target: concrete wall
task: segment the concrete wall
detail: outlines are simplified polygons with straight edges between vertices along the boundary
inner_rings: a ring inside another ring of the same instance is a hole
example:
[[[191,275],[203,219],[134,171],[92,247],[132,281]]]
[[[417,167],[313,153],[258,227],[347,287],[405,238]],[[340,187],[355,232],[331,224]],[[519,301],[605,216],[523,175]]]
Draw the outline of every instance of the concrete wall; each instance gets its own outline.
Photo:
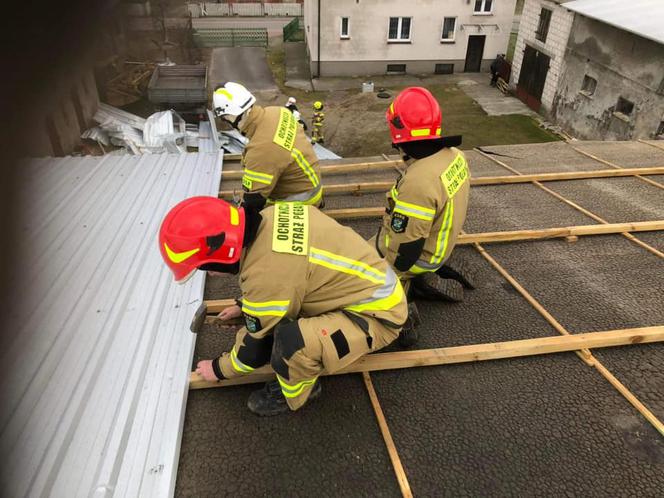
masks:
[[[629,140],[654,137],[660,123],[664,120],[664,45],[646,39],[577,14],[574,22],[565,58],[565,69],[560,79],[553,106],[552,113],[558,123],[574,135],[584,139]],[[634,103],[634,110],[628,118],[613,113],[620,96]],[[596,90],[591,97],[580,92],[585,74],[597,80]]]
[[[514,89],[518,82],[526,44],[551,57],[550,65],[541,99],[542,105],[541,112],[548,114],[551,108],[561,72],[565,50],[569,37],[574,15],[561,6],[559,1],[543,0],[525,0],[519,28],[512,67],[510,86]],[[540,13],[542,8],[550,9],[552,13],[549,29],[545,44],[534,37],[539,24]]]
[[[387,63],[407,63],[407,73],[433,73],[436,63],[455,63],[455,71],[463,71],[469,35],[486,35],[482,70],[486,70],[497,54],[506,52],[516,0],[494,0],[493,11],[487,15],[473,15],[474,1],[460,0],[321,0],[321,76],[341,76],[385,74]],[[317,63],[317,0],[304,0],[304,19],[306,39],[311,59],[312,74],[316,75]],[[389,17],[412,17],[411,28],[411,41],[407,43],[396,43],[388,42]],[[444,17],[457,17],[455,42],[441,42],[442,25]],[[350,39],[340,39],[340,17],[350,17]]]

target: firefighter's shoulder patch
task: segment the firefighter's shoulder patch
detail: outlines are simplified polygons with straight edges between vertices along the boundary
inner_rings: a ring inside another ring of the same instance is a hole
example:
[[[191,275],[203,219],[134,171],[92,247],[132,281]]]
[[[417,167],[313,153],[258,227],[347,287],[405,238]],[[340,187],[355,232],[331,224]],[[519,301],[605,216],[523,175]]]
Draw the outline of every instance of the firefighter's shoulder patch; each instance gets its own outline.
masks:
[[[247,313],[243,313],[245,321],[245,325],[247,329],[250,333],[255,333],[262,329],[262,326],[259,318],[248,314]]]
[[[401,233],[405,232],[407,225],[408,225],[409,217],[400,213],[392,213],[391,222],[391,226],[392,230],[396,233]]]

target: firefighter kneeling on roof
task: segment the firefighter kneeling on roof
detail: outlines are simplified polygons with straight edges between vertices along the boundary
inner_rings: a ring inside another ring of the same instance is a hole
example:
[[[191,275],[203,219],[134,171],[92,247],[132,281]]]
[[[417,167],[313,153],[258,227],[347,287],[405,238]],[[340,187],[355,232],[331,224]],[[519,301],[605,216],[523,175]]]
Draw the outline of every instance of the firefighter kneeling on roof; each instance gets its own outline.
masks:
[[[470,174],[464,154],[452,145],[460,145],[460,137],[441,138],[442,115],[438,102],[427,89],[419,87],[411,87],[402,91],[388,108],[386,115],[393,145],[400,153],[407,168],[387,194],[387,206],[382,225],[373,241],[378,251],[398,273],[406,290],[414,297],[459,301],[463,299],[463,287],[474,288],[473,279],[464,263],[450,264],[449,258],[465,220],[470,190]],[[415,327],[403,331],[398,342],[405,347],[413,345],[418,339]],[[412,301],[409,306],[414,322],[417,316],[416,304]]]
[[[216,88],[213,94],[214,113],[249,138],[242,155],[243,178],[242,183],[244,192],[243,205],[253,208],[262,208],[265,204],[279,201],[300,202],[317,206],[322,204],[323,193],[320,170],[317,156],[293,113],[288,108],[275,106],[265,107],[257,105],[255,96],[239,83],[229,82]]]
[[[278,203],[261,211],[237,208],[222,200],[210,197],[194,197],[181,202],[168,213],[160,229],[160,249],[164,260],[174,274],[176,281],[184,281],[197,270],[238,274],[242,295],[237,304],[220,314],[222,320],[244,315],[245,325],[238,331],[233,349],[218,358],[199,362],[196,372],[209,381],[246,375],[269,363],[278,378],[251,394],[248,401],[249,410],[259,415],[274,415],[298,409],[322,392],[318,376],[340,370],[366,354],[381,349],[395,340],[407,319],[407,305],[403,289],[396,274],[368,243],[351,229],[340,225],[314,207],[296,203]]]

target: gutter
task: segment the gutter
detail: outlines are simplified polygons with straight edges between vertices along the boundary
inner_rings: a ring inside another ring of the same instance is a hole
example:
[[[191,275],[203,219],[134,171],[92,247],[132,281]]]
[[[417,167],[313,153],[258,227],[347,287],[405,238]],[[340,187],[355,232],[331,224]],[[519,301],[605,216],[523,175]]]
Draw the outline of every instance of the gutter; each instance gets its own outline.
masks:
[[[320,64],[321,64],[320,58],[321,56],[321,43],[320,45],[321,37],[320,33],[321,21],[320,11],[321,9],[321,0],[318,0],[317,15],[317,74],[316,78],[320,78],[321,72]]]

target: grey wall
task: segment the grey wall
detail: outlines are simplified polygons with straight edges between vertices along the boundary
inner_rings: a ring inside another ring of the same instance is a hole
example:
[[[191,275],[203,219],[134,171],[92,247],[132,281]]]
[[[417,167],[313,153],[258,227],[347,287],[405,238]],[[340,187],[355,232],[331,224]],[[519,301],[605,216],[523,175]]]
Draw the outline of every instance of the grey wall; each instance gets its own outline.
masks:
[[[623,140],[653,137],[659,124],[664,118],[664,95],[657,93],[664,81],[664,45],[663,45],[576,14],[565,56],[564,67],[553,102],[552,115],[561,126],[578,138],[591,139]],[[615,107],[620,96],[634,103],[634,111],[627,121],[614,116]],[[598,80],[594,95],[586,96],[580,92],[585,74]]]

